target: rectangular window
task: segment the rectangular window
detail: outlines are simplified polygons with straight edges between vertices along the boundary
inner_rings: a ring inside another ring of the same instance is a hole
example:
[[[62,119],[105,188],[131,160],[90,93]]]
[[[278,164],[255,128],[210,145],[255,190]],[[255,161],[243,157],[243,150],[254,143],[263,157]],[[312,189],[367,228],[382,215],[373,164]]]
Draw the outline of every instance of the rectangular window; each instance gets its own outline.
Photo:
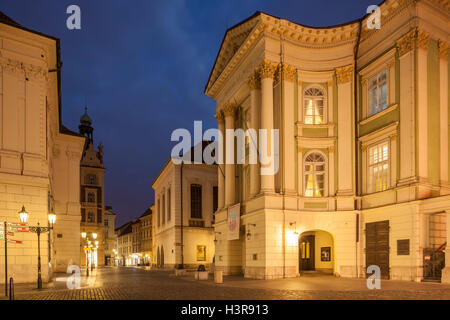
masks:
[[[158,198],[157,205],[157,224],[159,228],[160,225],[160,201]]]
[[[165,196],[163,193],[162,200],[162,223],[164,226],[165,222],[165,214],[166,216],[165,207],[166,209],[165,202]]]
[[[168,189],[167,196],[167,220],[170,221],[171,217],[171,191],[172,190]]]
[[[215,186],[213,188],[213,213],[215,213],[217,211],[218,207],[218,188],[219,187]]]
[[[368,172],[368,192],[371,193],[376,192],[383,191],[387,189],[389,184],[389,146],[388,142],[384,142],[369,148],[369,152],[368,154],[369,158],[368,165],[369,163]]]
[[[202,217],[202,186],[197,184],[192,184],[191,187],[191,218],[197,218],[201,219]]]
[[[373,115],[387,108],[387,72],[388,71],[384,70],[369,80],[369,85],[368,89],[369,97],[369,115]]]

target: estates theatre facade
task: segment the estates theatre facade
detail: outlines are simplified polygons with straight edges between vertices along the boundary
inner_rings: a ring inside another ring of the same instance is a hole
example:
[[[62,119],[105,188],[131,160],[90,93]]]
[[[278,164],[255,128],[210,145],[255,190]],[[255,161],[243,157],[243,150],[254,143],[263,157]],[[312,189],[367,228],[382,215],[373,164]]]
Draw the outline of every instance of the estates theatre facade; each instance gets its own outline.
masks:
[[[259,12],[235,26],[227,30],[205,90],[206,94],[216,100],[218,129],[279,129],[279,171],[274,175],[261,175],[259,164],[233,164],[220,165],[218,169],[218,209],[215,215],[216,248],[215,265],[226,274],[244,274],[247,278],[268,279],[297,276],[310,269],[346,277],[365,277],[368,265],[379,265],[382,278],[419,281],[426,279],[450,282],[449,220],[450,200],[448,141],[449,113],[449,1],[404,1],[391,0],[381,3],[381,29],[370,28],[367,17],[342,25],[324,28],[309,27]],[[232,241],[229,236],[229,208],[240,203],[239,236]],[[247,139],[247,146],[255,141]]]

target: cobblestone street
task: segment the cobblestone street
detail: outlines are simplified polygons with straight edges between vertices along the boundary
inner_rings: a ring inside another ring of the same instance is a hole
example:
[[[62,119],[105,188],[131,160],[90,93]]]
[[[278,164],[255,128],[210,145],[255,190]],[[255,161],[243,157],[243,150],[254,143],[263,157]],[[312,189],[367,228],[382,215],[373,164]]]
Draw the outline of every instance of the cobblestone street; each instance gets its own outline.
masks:
[[[182,277],[174,277],[173,271],[157,270],[147,270],[139,268],[123,268],[107,267],[94,272],[88,279],[82,274],[81,288],[72,290],[66,288],[66,283],[62,281],[57,281],[40,291],[34,289],[29,285],[16,285],[15,300],[123,300],[134,299],[143,300],[147,299],[176,300],[203,300],[207,299],[218,300],[224,299],[235,300],[251,300],[255,299],[280,300],[329,299],[335,300],[346,299],[356,299],[360,300],[373,299],[450,299],[450,286],[436,283],[420,283],[393,281],[382,281],[380,290],[367,290],[365,280],[359,279],[345,279],[322,275],[312,274],[293,279],[267,280],[247,280],[240,277],[224,277],[224,284],[215,284],[211,279],[207,281],[194,281],[192,272]],[[62,280],[63,275],[57,275]]]

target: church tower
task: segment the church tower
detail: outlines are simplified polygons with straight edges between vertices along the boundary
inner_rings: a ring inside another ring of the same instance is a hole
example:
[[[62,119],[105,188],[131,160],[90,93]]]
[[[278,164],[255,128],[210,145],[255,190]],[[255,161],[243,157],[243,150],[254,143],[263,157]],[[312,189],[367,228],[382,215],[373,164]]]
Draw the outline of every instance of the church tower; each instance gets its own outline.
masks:
[[[81,265],[86,267],[86,263],[90,266],[101,266],[105,264],[105,258],[104,249],[105,245],[104,226],[104,174],[105,170],[103,162],[103,147],[101,143],[97,146],[97,151],[94,145],[92,121],[87,112],[87,107],[85,107],[85,112],[80,119],[79,132],[87,138],[80,165],[80,183],[81,221],[80,230],[81,228],[80,243]]]

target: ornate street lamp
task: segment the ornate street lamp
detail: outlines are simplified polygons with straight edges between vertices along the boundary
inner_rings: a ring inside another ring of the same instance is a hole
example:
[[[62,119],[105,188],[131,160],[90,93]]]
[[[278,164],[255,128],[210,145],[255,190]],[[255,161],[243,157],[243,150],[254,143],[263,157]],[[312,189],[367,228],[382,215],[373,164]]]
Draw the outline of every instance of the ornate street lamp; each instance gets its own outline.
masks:
[[[97,233],[90,233],[82,232],[81,235],[84,242],[84,249],[86,256],[86,275],[89,276],[89,263],[91,266],[91,270],[92,272],[94,268],[94,264],[92,263],[93,257],[93,251],[97,249],[99,241],[95,241],[96,238],[97,240]],[[92,240],[94,241],[95,247],[92,244]]]
[[[37,283],[38,289],[42,289],[41,267],[40,244],[40,237],[41,233],[45,233],[48,232],[53,229],[53,226],[56,220],[56,216],[53,212],[48,215],[49,222],[49,226],[47,227],[41,227],[39,222],[38,221],[37,226],[29,226],[29,231],[37,234],[38,238],[38,276]],[[25,209],[24,205],[19,213],[20,219],[22,223],[27,223],[29,215]]]

